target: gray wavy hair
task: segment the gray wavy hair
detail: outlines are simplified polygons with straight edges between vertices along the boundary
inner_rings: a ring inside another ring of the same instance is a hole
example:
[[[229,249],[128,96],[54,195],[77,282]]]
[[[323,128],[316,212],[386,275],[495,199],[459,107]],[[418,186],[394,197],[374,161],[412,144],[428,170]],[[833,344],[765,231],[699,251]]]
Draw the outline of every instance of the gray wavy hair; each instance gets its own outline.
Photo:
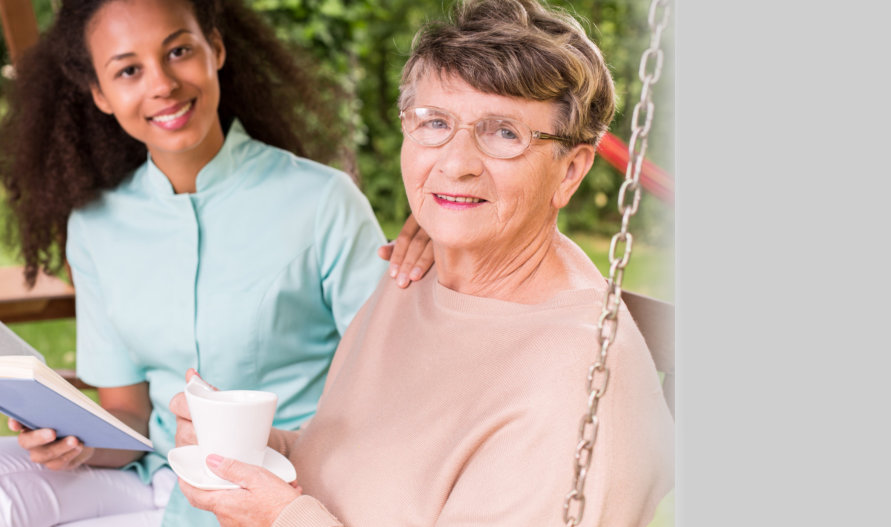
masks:
[[[431,22],[422,27],[414,37],[411,54],[403,69],[400,87],[399,107],[401,111],[412,105],[418,80],[428,75],[457,75],[475,89],[487,93],[556,103],[558,108],[554,133],[570,138],[573,144],[589,143],[596,146],[612,119],[616,108],[613,81],[599,49],[587,36],[579,22],[565,11],[541,5],[537,0],[458,0],[448,20]]]

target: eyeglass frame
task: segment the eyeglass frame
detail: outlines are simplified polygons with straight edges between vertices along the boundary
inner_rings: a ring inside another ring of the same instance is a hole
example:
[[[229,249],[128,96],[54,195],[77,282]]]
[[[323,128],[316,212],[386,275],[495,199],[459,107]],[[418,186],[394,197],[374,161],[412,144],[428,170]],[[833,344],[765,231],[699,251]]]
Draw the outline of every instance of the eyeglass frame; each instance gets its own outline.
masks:
[[[498,159],[512,159],[518,157],[527,151],[532,145],[532,141],[536,139],[559,141],[570,145],[574,142],[569,138],[543,132],[539,130],[534,130],[524,122],[511,118],[498,116],[482,117],[472,122],[464,124],[452,113],[447,110],[433,106],[412,106],[400,111],[399,115],[402,131],[412,140],[421,146],[435,148],[443,145],[452,140],[460,129],[469,129],[475,144],[480,151],[486,155]],[[530,141],[522,151],[508,157],[494,155],[487,151],[480,142],[476,132],[476,125],[482,120],[499,120],[520,124],[530,130],[531,134]],[[423,144],[404,128],[405,124],[404,116],[406,112],[418,109],[428,109],[440,112],[452,118],[457,123],[453,128],[451,133],[441,142],[434,144]]]

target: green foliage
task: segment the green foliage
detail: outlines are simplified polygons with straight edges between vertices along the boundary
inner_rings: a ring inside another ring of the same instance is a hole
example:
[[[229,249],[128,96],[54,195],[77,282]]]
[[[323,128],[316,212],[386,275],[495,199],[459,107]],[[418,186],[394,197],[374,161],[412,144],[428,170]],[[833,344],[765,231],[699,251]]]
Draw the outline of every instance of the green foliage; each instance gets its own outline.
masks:
[[[430,12],[438,13],[440,7],[432,2],[395,0],[253,0],[253,6],[266,14],[275,26],[280,37],[312,50],[314,55],[323,65],[323,73],[334,77],[347,96],[341,103],[341,117],[351,122],[352,136],[345,142],[352,147],[341,168],[353,168],[362,181],[362,187],[382,222],[402,221],[410,213],[400,177],[399,152],[402,139],[395,108],[400,71],[410,46],[411,37]]]
[[[610,129],[612,133],[627,143],[630,136],[632,110],[640,98],[641,84],[638,72],[642,53],[650,46],[650,32],[647,20],[650,0],[557,0],[552,3],[563,7],[582,19],[589,35],[601,49],[613,75],[618,99],[617,112]],[[562,225],[572,231],[584,231],[607,235],[616,231],[621,219],[617,209],[618,191],[625,176],[599,158],[571,201],[562,214]],[[662,75],[654,93],[655,113],[646,156],[673,176],[673,98],[673,32],[670,26],[662,38],[662,48],[666,54]],[[649,243],[667,246],[673,244],[673,207],[644,192],[639,211],[632,223],[631,231]]]

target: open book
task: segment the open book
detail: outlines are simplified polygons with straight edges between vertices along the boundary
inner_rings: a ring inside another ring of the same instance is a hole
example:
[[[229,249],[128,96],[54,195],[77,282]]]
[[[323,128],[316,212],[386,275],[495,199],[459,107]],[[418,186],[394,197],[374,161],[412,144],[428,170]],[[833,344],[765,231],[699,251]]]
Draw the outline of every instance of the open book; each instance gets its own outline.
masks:
[[[112,415],[46,365],[42,356],[7,327],[0,322],[0,412],[15,419],[31,429],[48,428],[55,429],[58,439],[71,435],[78,437],[88,447],[152,451],[152,442]]]

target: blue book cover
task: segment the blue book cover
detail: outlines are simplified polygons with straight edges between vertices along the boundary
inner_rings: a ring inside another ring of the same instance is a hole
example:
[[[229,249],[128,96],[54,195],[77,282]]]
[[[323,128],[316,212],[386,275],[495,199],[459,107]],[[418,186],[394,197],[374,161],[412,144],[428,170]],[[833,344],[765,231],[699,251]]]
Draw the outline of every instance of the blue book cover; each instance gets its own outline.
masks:
[[[144,438],[142,440],[129,434],[117,425],[111,423],[84,408],[34,379],[3,378],[0,373],[0,412],[17,420],[31,429],[50,428],[55,429],[58,439],[71,435],[78,437],[86,446],[101,448],[152,451],[151,442]]]
[[[58,437],[77,436],[87,447],[153,451],[151,441],[122,422],[68,382],[44,363],[41,356],[0,322],[0,412],[13,418],[31,429],[50,428],[55,429]]]

